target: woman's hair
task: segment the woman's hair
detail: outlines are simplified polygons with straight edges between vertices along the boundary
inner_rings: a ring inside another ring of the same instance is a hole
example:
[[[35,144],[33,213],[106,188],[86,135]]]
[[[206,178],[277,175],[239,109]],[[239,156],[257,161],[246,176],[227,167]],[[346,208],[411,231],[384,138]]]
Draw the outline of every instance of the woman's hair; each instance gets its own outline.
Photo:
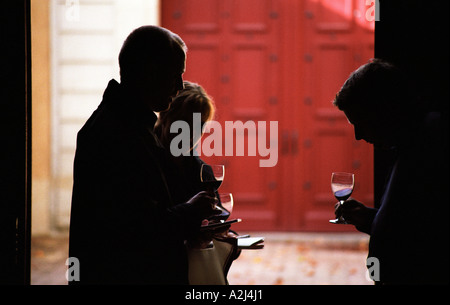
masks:
[[[205,123],[213,119],[215,114],[215,106],[213,100],[199,84],[194,83],[187,81],[183,81],[184,88],[173,100],[168,110],[163,111],[159,113],[159,117],[155,127],[156,134],[161,137],[161,133],[163,132],[165,126],[169,125],[178,120],[186,121],[191,127],[193,123],[193,113],[201,113],[201,123],[203,128]]]

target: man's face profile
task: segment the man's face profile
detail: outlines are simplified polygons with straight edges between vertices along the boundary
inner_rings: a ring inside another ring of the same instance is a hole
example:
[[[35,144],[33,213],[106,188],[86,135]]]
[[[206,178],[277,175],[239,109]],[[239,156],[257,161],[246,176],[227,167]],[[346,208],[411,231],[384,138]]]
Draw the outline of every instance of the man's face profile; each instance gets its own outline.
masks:
[[[158,112],[166,110],[169,108],[173,98],[177,95],[179,91],[183,89],[183,80],[182,76],[185,70],[185,58],[181,59],[178,59],[178,64],[170,66],[155,75],[155,79],[150,81],[153,85],[148,86],[149,101],[151,105],[152,110]]]
[[[372,144],[377,148],[383,148],[381,149],[390,148],[391,145],[389,134],[393,132],[393,131],[389,129],[386,118],[382,115],[378,114],[374,111],[359,109],[356,107],[348,107],[350,108],[343,110],[350,124],[352,124],[354,128],[355,140],[363,140],[370,144]]]
[[[164,66],[158,69],[149,69],[147,73],[138,80],[138,88],[140,99],[151,111],[160,112],[168,109],[169,108],[173,98],[177,95],[179,91],[183,89],[183,80],[182,76],[184,72],[184,58],[183,61],[177,65],[177,69],[172,66]]]

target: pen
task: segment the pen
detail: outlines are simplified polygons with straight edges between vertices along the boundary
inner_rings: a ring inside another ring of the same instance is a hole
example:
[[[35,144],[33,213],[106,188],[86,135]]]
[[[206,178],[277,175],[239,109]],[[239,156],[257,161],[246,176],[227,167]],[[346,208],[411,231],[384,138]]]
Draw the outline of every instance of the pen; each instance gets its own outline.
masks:
[[[235,238],[247,238],[251,236],[248,234],[244,235],[240,235]]]

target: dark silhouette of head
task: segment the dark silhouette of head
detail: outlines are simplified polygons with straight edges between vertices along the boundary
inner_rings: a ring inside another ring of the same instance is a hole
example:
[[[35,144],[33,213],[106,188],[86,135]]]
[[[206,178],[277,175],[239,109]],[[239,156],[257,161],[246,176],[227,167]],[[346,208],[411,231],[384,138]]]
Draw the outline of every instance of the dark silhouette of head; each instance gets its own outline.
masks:
[[[156,26],[143,26],[134,30],[126,39],[121,49],[119,56],[119,60],[121,83],[126,90],[133,95],[137,102],[153,111],[161,111],[168,108],[173,97],[183,88],[182,79],[182,75],[185,69],[185,63],[187,48],[182,39],[176,34],[164,28]]]
[[[418,110],[418,100],[411,87],[407,77],[403,72],[391,63],[378,59],[372,59],[366,64],[355,70],[345,82],[333,102],[334,105],[344,112],[351,124],[353,124],[355,131],[355,137],[358,141],[362,139],[379,147],[390,147],[397,144],[407,130],[407,126],[411,123],[411,119],[416,117]]]

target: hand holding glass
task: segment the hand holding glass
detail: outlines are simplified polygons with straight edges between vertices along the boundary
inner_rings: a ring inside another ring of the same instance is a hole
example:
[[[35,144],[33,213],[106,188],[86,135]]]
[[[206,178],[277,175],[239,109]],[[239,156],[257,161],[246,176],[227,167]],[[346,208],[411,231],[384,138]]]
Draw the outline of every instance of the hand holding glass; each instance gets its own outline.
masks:
[[[224,165],[214,165],[202,164],[201,169],[200,177],[202,183],[206,186],[206,190],[210,191],[215,193],[219,188],[223,181],[225,169],[224,170]],[[219,210],[221,213],[218,215],[214,215],[211,219],[227,219],[230,214],[227,210],[222,208],[216,204],[214,207],[215,210]],[[219,201],[220,200],[222,204],[224,200],[230,201],[230,196],[227,197],[224,193],[224,198],[220,197]],[[232,195],[231,200],[232,202]]]
[[[339,200],[339,205],[343,205],[345,201],[349,198],[353,191],[354,185],[354,173],[334,172],[333,171],[331,179],[331,185],[332,191],[337,200]],[[342,216],[337,219],[329,220],[330,223],[339,224],[345,224],[347,223]]]

